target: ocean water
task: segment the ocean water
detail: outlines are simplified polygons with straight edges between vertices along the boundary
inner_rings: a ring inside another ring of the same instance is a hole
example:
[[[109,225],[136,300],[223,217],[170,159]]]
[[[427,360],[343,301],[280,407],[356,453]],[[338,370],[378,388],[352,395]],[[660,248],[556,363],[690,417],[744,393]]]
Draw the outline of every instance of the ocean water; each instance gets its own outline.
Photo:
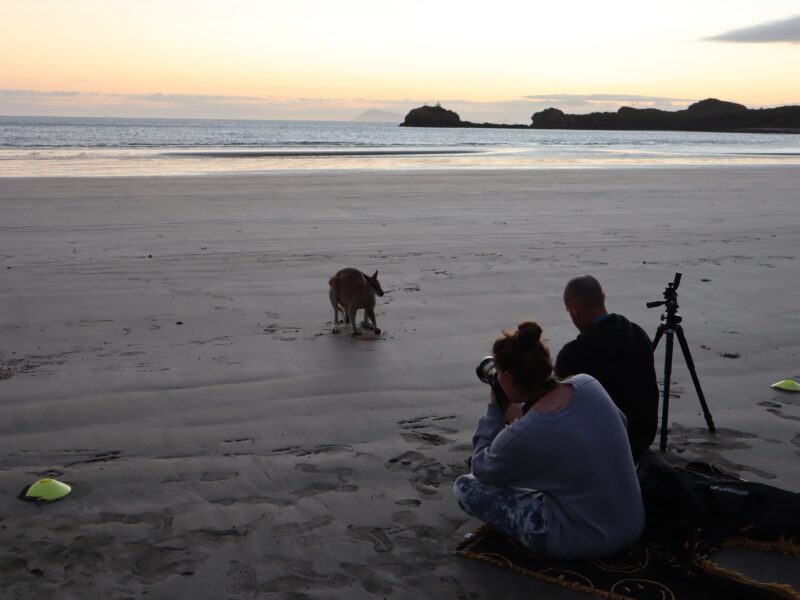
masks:
[[[725,165],[800,165],[800,136],[785,134],[749,134],[684,132],[402,128],[395,124],[344,122],[21,117],[0,117],[0,176],[110,176],[361,170],[602,168]]]

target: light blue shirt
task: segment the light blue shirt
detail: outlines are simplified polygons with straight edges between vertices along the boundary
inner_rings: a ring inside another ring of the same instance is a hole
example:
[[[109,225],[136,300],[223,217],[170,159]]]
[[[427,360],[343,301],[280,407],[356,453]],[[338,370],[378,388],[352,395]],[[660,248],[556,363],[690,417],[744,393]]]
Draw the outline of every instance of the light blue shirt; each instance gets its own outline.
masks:
[[[569,405],[556,413],[540,413],[533,407],[526,415],[507,426],[502,410],[495,404],[490,404],[485,417],[481,418],[473,438],[472,474],[483,483],[539,490],[544,496],[544,513],[547,523],[547,554],[564,558],[598,557],[612,554],[635,542],[642,533],[645,518],[643,502],[627,436],[625,416],[614,404],[598,381],[582,373],[562,382],[573,387],[573,396]]]

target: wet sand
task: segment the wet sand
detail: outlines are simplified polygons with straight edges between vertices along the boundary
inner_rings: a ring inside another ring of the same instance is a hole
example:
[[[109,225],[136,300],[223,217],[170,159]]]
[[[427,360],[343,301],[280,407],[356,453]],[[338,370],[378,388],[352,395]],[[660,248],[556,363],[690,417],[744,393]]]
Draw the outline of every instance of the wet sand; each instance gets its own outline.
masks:
[[[672,374],[670,457],[713,461],[749,479],[800,492],[800,396],[771,390],[769,383],[800,375],[798,284],[800,277],[800,203],[798,167],[278,174],[258,176],[0,179],[0,367],[11,374],[0,382],[0,598],[372,598],[585,597],[454,556],[451,550],[477,523],[460,512],[451,495],[452,480],[464,470],[474,424],[484,410],[488,389],[475,378],[474,367],[501,329],[528,317],[540,321],[554,353],[576,334],[560,300],[564,283],[575,274],[592,273],[605,285],[609,307],[655,332],[661,309],[646,309],[679,270],[684,274],[678,294],[685,330],[718,432],[708,434],[684,359],[677,353]],[[326,280],[345,265],[378,272],[386,295],[377,302],[381,338],[332,333]],[[722,562],[763,578],[799,584],[797,559],[726,551]],[[16,500],[17,492],[43,474],[74,484],[72,495],[42,508]],[[657,352],[657,371],[663,373],[663,347]]]

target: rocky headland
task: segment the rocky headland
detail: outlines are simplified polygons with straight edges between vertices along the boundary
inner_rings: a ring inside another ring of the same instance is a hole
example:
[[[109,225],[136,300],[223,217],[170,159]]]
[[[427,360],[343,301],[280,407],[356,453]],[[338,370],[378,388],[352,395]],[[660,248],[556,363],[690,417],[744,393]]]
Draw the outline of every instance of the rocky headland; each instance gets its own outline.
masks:
[[[740,104],[711,98],[694,103],[684,110],[668,111],[652,108],[636,108],[624,106],[615,112],[598,112],[586,114],[568,114],[556,108],[549,108],[534,114],[530,125],[511,125],[462,121],[458,114],[439,105],[418,107],[409,112],[401,126],[414,127],[511,128],[605,130],[657,130],[768,133],[800,133],[800,106],[788,106],[760,109],[750,109]]]
[[[621,107],[617,112],[600,112],[585,114],[566,114],[555,107],[533,114],[531,127],[537,129],[630,130],[718,131],[723,132],[767,132],[800,133],[800,106],[787,106],[765,109],[749,109],[743,105],[711,98],[700,101],[683,110],[668,111],[652,108],[639,109],[630,107]]]

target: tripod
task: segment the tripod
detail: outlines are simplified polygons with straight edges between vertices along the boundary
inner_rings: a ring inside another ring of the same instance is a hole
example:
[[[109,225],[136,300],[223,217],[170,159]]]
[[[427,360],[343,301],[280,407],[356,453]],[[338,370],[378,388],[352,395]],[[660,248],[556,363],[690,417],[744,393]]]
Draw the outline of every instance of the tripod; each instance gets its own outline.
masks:
[[[698,395],[708,429],[711,433],[715,433],[715,426],[702,391],[691,354],[681,325],[682,317],[677,314],[678,305],[677,300],[677,289],[680,283],[682,274],[678,272],[675,276],[674,281],[669,283],[663,293],[665,300],[646,303],[648,308],[665,305],[665,312],[661,317],[662,322],[658,327],[653,342],[653,351],[666,331],[666,345],[661,429],[660,436],[660,450],[665,452],[667,443],[668,423],[669,394],[673,349],[673,338],[676,334]]]

